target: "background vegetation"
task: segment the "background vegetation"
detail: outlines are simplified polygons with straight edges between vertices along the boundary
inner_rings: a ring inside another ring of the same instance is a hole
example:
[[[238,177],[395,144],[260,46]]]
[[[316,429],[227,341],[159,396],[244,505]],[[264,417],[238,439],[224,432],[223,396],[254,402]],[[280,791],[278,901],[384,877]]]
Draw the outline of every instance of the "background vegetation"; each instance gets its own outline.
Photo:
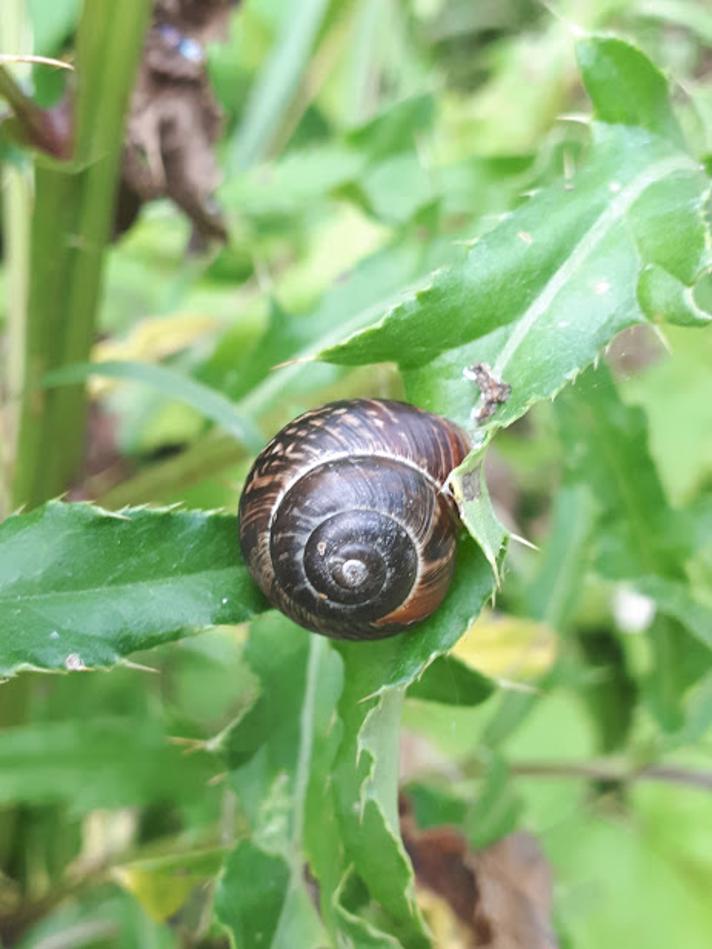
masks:
[[[192,240],[190,219],[168,200],[146,204],[132,227],[114,240],[114,204],[125,116],[150,10],[140,0],[2,0],[1,53],[64,56],[75,72],[13,62],[0,65],[0,93],[12,108],[1,128],[3,336],[0,568],[0,879],[0,942],[25,949],[73,947],[414,947],[483,945],[483,919],[503,941],[503,914],[486,894],[493,879],[522,896],[530,922],[525,945],[566,947],[707,947],[712,929],[712,655],[712,335],[712,212],[709,178],[712,137],[712,16],[703,0],[574,0],[552,3],[452,0],[249,0],[232,13],[227,40],[209,49],[209,76],[226,118],[217,148],[228,243]],[[234,509],[250,460],[269,435],[298,412],[333,398],[369,394],[407,399],[472,427],[480,393],[462,370],[483,360],[512,386],[510,399],[476,428],[477,448],[453,479],[466,519],[454,585],[442,609],[417,632],[377,644],[332,645],[266,610],[238,557]],[[454,825],[464,907],[447,872],[426,867],[426,843],[440,856],[448,838],[424,831]],[[529,832],[542,850],[526,870],[490,848],[516,830]],[[553,911],[541,880],[551,868]],[[58,103],[69,88],[73,118]]]

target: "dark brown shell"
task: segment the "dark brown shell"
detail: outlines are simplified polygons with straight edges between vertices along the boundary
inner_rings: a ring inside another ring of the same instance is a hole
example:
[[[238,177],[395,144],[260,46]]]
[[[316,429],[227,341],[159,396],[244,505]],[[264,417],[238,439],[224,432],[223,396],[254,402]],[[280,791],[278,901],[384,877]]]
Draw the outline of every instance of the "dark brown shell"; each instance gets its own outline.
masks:
[[[271,603],[303,627],[337,638],[372,639],[390,636],[430,616],[440,604],[452,578],[458,516],[452,499],[443,486],[453,468],[462,461],[470,448],[466,435],[453,423],[404,403],[370,398],[331,403],[298,417],[278,433],[257,458],[247,478],[239,508],[241,548],[252,575]]]

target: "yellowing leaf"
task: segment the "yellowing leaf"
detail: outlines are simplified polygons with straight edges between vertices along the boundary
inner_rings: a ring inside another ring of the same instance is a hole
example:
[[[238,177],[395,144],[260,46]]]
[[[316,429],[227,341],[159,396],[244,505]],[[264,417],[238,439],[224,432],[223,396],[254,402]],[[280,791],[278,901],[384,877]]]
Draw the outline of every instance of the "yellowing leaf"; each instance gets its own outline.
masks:
[[[443,897],[428,888],[416,884],[416,899],[432,934],[434,946],[447,947],[447,949],[468,949],[472,944],[472,934],[458,918],[449,902]]]
[[[118,883],[135,896],[150,917],[159,922],[163,922],[177,913],[186,902],[195,888],[213,878],[220,868],[225,851],[218,848],[139,861],[116,868],[113,874]]]
[[[222,322],[214,316],[203,313],[179,313],[166,317],[149,317],[136,324],[128,335],[121,339],[109,339],[98,342],[92,350],[92,362],[122,361],[157,362],[189,347],[199,339],[222,328]],[[95,377],[90,380],[90,391],[95,398],[116,388],[120,380]]]
[[[495,678],[528,681],[538,678],[551,668],[556,656],[556,635],[548,625],[530,619],[484,612],[469,628],[463,637],[457,642],[452,651],[455,656],[478,671]]]

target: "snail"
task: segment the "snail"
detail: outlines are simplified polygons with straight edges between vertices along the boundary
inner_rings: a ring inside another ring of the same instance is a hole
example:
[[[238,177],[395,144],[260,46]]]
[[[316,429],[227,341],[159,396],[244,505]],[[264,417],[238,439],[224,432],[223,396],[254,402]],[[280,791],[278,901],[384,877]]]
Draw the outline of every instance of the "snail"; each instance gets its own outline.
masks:
[[[301,626],[336,639],[376,639],[393,635],[429,617],[440,605],[451,581],[459,522],[455,502],[444,486],[451,471],[463,460],[469,449],[468,436],[454,423],[399,401],[357,399],[333,402],[304,414],[287,424],[258,455],[248,475],[239,505],[240,545],[250,572],[270,602]]]

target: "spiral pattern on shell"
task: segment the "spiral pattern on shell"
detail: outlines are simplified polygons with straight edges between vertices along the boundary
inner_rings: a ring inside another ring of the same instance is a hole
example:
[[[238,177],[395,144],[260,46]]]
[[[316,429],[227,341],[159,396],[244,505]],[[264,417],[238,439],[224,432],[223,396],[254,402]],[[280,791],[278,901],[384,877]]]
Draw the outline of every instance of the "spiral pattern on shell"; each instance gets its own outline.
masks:
[[[454,423],[404,403],[386,400],[360,399],[334,402],[300,416],[280,431],[258,456],[246,480],[239,511],[241,548],[252,575],[271,603],[303,627],[337,638],[372,639],[390,636],[428,617],[441,603],[452,577],[458,521],[454,501],[443,487],[450,472],[463,460],[469,449],[467,437]]]

